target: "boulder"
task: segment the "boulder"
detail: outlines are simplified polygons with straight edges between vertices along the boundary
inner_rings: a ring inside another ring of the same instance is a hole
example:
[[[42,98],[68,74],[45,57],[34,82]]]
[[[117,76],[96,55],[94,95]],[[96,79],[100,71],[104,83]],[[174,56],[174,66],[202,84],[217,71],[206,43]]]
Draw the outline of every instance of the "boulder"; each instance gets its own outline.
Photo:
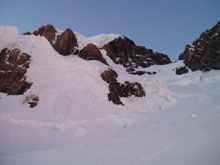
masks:
[[[202,71],[209,71],[212,69],[219,70],[220,68],[220,20],[214,27],[208,30],[207,30],[200,35],[199,39],[195,40],[192,44],[193,45],[186,45],[184,52],[179,56],[179,60],[183,60],[185,65],[191,69],[193,71],[201,70]]]
[[[79,57],[80,57],[86,60],[96,60],[101,62],[107,65],[108,65],[106,61],[107,60],[103,58],[102,54],[99,49],[95,45],[90,43],[79,52]]]
[[[121,37],[117,38],[102,47],[106,50],[108,56],[117,64],[120,64],[124,66],[128,72],[132,74],[136,74],[140,75],[145,73],[143,72],[136,72],[135,69],[139,67],[145,68],[150,66],[153,65],[163,65],[171,63],[171,61],[167,55],[160,53],[154,53],[152,49],[148,49],[142,46],[136,46],[134,42],[128,38],[126,37]]]
[[[0,92],[6,93],[9,95],[20,95],[24,93],[25,91],[31,87],[32,83],[26,81],[26,77],[25,75],[30,64],[31,56],[25,53],[23,53],[18,49],[17,48],[10,50],[6,48],[1,51],[0,56]]]
[[[61,35],[57,36],[57,39],[54,45],[53,46],[56,51],[62,55],[63,55],[78,54],[78,48],[77,50],[78,45],[76,37],[72,30],[68,28],[68,29],[65,30]]]

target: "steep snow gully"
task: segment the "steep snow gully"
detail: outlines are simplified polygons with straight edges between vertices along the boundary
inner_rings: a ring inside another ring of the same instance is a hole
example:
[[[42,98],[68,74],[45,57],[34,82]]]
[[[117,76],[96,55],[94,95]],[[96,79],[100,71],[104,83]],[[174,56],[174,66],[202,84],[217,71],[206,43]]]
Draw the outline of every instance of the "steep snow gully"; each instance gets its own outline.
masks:
[[[0,26],[0,51],[4,48],[12,49],[17,48],[31,56],[30,66],[25,74],[27,81],[34,84],[22,95],[8,95],[0,92],[0,165],[58,165],[62,164],[69,165],[124,165],[159,165],[163,164],[176,165],[220,165],[220,159],[220,101],[220,70],[213,70],[206,72],[197,71],[193,72],[189,69],[188,73],[181,75],[176,75],[176,68],[186,65],[181,61],[165,65],[155,65],[145,68],[137,67],[136,69],[150,74],[137,75],[129,74],[123,65],[114,63],[105,50],[101,48],[108,43],[121,36],[114,34],[104,34],[88,38],[75,31],[79,51],[84,48],[87,44],[92,43],[97,46],[108,65],[96,60],[88,61],[83,59],[76,55],[62,56],[55,50],[45,37],[32,35],[19,35],[17,27]],[[108,100],[109,86],[99,75],[109,68],[113,69],[118,74],[117,81],[121,83],[127,81],[140,83],[146,93],[144,97],[137,97],[133,96],[120,98],[124,105],[116,105]],[[36,106],[30,109],[29,100],[36,101]],[[63,33],[57,30],[56,35]]]

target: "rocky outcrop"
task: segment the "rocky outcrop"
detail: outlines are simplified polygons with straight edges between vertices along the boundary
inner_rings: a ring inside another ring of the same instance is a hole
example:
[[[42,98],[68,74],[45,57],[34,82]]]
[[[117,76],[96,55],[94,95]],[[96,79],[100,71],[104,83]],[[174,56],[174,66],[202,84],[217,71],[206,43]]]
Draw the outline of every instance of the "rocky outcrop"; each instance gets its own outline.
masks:
[[[22,53],[18,48],[10,50],[6,48],[1,51],[0,56],[0,92],[3,92],[8,94],[9,95],[18,95],[22,94],[28,89],[31,87],[32,83],[26,81],[26,77],[25,74],[30,64],[31,56],[25,53]]]
[[[117,64],[123,65],[129,73],[139,75],[145,74],[146,72],[140,70],[136,71],[136,68],[140,67],[144,68],[148,67],[152,65],[162,65],[171,63],[171,61],[167,55],[160,53],[155,53],[152,49],[148,49],[142,46],[136,46],[134,42],[126,37],[119,37],[110,42],[101,48],[107,50],[107,55]],[[67,29],[61,34],[57,36],[57,30],[51,25],[49,24],[45,26],[42,26],[32,33],[37,36],[39,35],[46,37],[46,38],[57,52],[62,55],[68,55],[73,54],[78,55],[82,58],[86,60],[96,60],[100,61],[105,64],[107,64],[106,60],[102,57],[101,53],[95,45],[91,44],[88,45],[83,49],[79,52],[77,39],[74,33],[71,29]],[[30,31],[23,34],[26,35],[31,35]]]
[[[39,36],[37,35],[43,36],[52,44],[55,40],[56,32],[57,32],[55,28],[50,24],[49,24],[45,26],[42,26],[32,33],[37,36]],[[30,34],[28,33],[28,32],[24,34],[26,35]]]
[[[77,50],[78,45],[76,37],[72,30],[68,28],[68,29],[65,30],[61,35],[57,36],[57,39],[54,45],[53,46],[56,51],[62,55],[78,54],[78,48]]]
[[[129,73],[134,74],[138,74],[140,75],[145,73],[143,72],[139,73],[141,72],[136,73],[135,69],[139,67],[145,68],[155,64],[158,65],[162,65],[171,63],[171,61],[167,55],[160,53],[154,53],[152,49],[148,49],[142,46],[136,46],[134,42],[126,37],[119,37],[105,45],[102,47],[107,51],[107,55],[117,64],[120,64],[124,66]]]
[[[116,78],[118,77],[117,73],[113,70],[111,69],[109,69],[105,71],[101,74],[102,79],[108,83],[109,85],[109,89],[108,100],[113,102],[114,104],[121,105],[119,104],[124,105],[120,99],[120,97],[131,97],[129,96],[143,97],[145,96],[145,92],[143,88],[140,83],[136,82],[133,82],[125,81],[125,83],[121,84],[118,82]]]
[[[213,69],[217,70],[220,69],[220,20],[212,29],[208,30],[207,30],[201,34],[199,39],[195,40],[192,44],[193,45],[187,45],[185,48],[184,52],[179,56],[179,60],[184,60],[185,65],[189,67],[192,71],[198,71],[196,70],[207,71]]]
[[[93,44],[88,44],[87,46],[82,49],[79,53],[79,57],[80,57],[86,60],[97,60],[107,65],[108,65],[106,61],[103,57],[102,54],[98,48]]]
[[[188,71],[187,67],[183,66],[182,67],[176,68],[176,74],[179,75],[183,74],[188,73]]]
[[[71,29],[67,28],[64,32],[57,36],[57,32],[55,28],[50,24],[49,24],[45,26],[42,26],[32,33],[35,35],[38,36],[44,36],[50,43],[56,51],[60,54],[65,56],[66,55],[75,54],[75,55],[79,53],[77,40],[75,35]],[[23,35],[28,35],[32,34],[29,32],[25,32],[27,33],[23,33]]]

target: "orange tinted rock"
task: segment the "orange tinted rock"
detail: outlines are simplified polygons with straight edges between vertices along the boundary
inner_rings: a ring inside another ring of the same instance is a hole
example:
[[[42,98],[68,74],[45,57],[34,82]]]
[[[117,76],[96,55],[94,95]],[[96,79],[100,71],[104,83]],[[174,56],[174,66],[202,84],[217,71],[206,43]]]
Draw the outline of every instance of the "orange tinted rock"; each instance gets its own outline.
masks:
[[[37,36],[39,36],[37,35],[43,36],[51,43],[55,40],[56,32],[57,32],[55,28],[50,24],[46,25],[48,26],[42,26],[32,33]],[[26,35],[30,34],[28,32],[27,31]]]
[[[57,36],[57,38],[56,42],[53,46],[56,51],[62,55],[67,55],[72,54],[78,45],[76,37],[72,30],[68,28],[68,29],[65,30],[61,35]]]

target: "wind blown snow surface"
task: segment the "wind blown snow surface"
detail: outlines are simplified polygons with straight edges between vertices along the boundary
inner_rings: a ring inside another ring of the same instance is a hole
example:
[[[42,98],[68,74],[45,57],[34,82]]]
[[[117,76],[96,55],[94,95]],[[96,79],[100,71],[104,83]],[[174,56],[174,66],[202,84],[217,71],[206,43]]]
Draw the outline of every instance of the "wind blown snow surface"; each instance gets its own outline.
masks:
[[[23,96],[10,96],[0,93],[0,165],[58,165],[62,164],[67,165],[138,165],[220,165],[220,101],[220,71],[200,72],[191,72],[180,76],[175,74],[174,68],[183,65],[181,61],[163,66],[151,66],[145,71],[156,71],[157,75],[147,75],[137,76],[127,74],[123,67],[113,63],[104,50],[101,51],[108,63],[119,74],[118,81],[122,82],[126,80],[141,82],[146,92],[146,97],[142,98],[129,97],[121,99],[126,106],[116,105],[108,101],[107,95],[108,91],[108,84],[100,78],[100,74],[109,67],[97,61],[86,61],[73,55],[63,57],[55,51],[44,37],[18,35],[15,28],[0,27],[0,48],[18,48],[32,56],[31,65],[27,73],[28,81],[33,82],[32,86]],[[77,38],[82,46],[91,40],[99,46],[105,42],[113,40],[115,36],[101,35],[88,39],[78,33]],[[23,103],[26,96],[32,94],[39,96],[40,100],[36,108],[31,109]]]

